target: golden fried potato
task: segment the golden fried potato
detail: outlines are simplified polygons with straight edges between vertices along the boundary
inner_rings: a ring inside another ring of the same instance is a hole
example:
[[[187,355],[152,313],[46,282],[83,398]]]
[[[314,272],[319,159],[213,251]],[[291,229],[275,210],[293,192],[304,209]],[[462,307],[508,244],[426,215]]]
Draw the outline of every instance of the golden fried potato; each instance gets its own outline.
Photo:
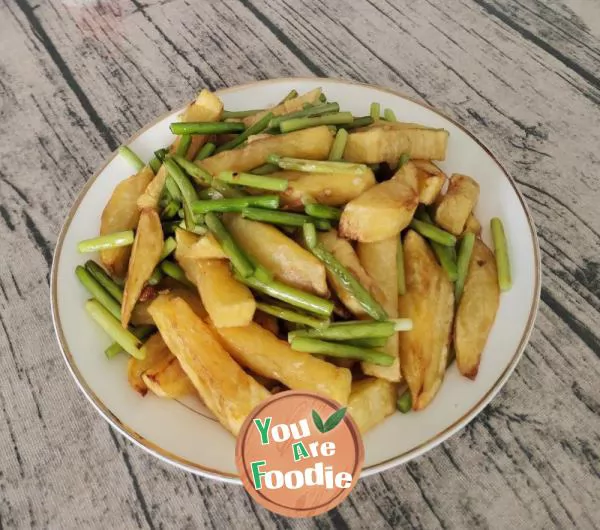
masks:
[[[456,354],[456,359],[459,370],[464,376],[474,379],[477,375],[481,356],[495,319],[499,304],[500,295],[495,257],[490,249],[479,239],[475,239],[473,251],[462,295],[458,305],[454,326],[454,347]]]
[[[454,302],[453,287],[446,274],[438,263],[430,247],[420,235],[410,229],[404,240],[404,253],[406,288],[406,294],[399,297],[398,313],[400,317],[411,318],[413,322],[413,330],[399,333],[399,342],[402,374],[408,385],[412,396],[413,410],[420,410],[426,407],[440,388],[446,369],[451,328],[454,311]]]
[[[340,238],[335,230],[331,230],[327,232],[322,232],[318,234],[318,242],[328,251],[344,266],[349,270],[362,285],[378,300],[381,296],[375,283],[362,266],[357,255],[352,246],[347,240]],[[337,276],[327,270],[327,278],[335,293],[340,300],[356,317],[364,318],[369,316],[358,302],[354,296],[343,284]]]
[[[360,262],[377,287],[374,294],[375,298],[382,306],[390,318],[396,318],[398,314],[398,282],[397,269],[395,265],[399,241],[399,235],[384,240],[372,243],[358,243],[357,252]],[[365,362],[361,363],[362,369],[365,374],[395,382],[399,382],[401,378],[398,338],[398,333],[394,333],[388,340],[382,351],[396,358],[391,366],[383,366]]]
[[[115,188],[101,215],[100,235],[105,235],[120,231],[136,229],[140,215],[137,205],[137,201],[155,175],[148,165],[136,174],[119,183]],[[131,252],[131,246],[100,251],[100,260],[110,274],[120,278],[125,277]]]
[[[186,122],[213,122],[220,121],[223,110],[223,104],[218,96],[204,88],[199,94],[194,102],[188,106],[181,117],[181,121]],[[196,156],[199,150],[209,139],[209,135],[192,135],[191,143],[186,154],[187,160],[193,160]],[[179,144],[181,136],[177,136],[176,140],[169,149],[170,153],[175,153]]]
[[[398,235],[410,222],[418,205],[418,187],[415,167],[412,163],[408,162],[389,180],[376,185],[348,203],[344,209],[341,218],[339,228],[340,233],[343,237],[364,242],[376,242]]]
[[[146,394],[148,389],[143,379],[143,374],[152,367],[159,366],[166,360],[172,359],[172,355],[159,333],[156,333],[147,339],[143,346],[143,350],[146,355],[143,360],[130,357],[128,363],[128,382],[132,388],[142,395]]]
[[[190,395],[196,394],[196,390],[191,381],[182,368],[177,358],[169,352],[171,356],[158,365],[152,367],[142,374],[142,379],[149,390],[159,397],[174,399]]]
[[[159,261],[163,245],[163,234],[160,219],[156,211],[152,209],[144,209],[141,213],[132,250],[124,291],[121,312],[121,325],[126,328],[129,323],[133,309],[147,281],[150,277]]]
[[[383,379],[371,378],[367,378],[353,383],[351,393],[348,402],[348,412],[360,430],[361,434],[363,434],[381,422],[387,417],[395,412],[396,406],[397,392],[396,385]]]
[[[480,236],[482,228],[481,224],[475,215],[472,212],[468,217],[465,223],[463,234],[467,232],[473,232],[476,236]]]
[[[323,296],[328,294],[324,265],[321,261],[270,224],[245,219],[239,214],[228,214],[223,217],[225,225],[239,246],[248,254],[273,274],[275,278],[291,286]]]
[[[161,295],[151,304],[150,311],[166,344],[179,361],[182,368],[192,382],[205,404],[215,415],[222,425],[233,434],[237,435],[246,417],[258,404],[270,396],[269,391],[259,384],[240,367],[223,348],[207,326],[181,298]]]
[[[270,109],[258,113],[243,119],[245,126],[249,127],[261,119],[266,113],[271,112],[275,116],[279,116],[302,110],[305,104],[313,104],[318,102],[322,92],[321,88],[316,88],[304,94],[283,102],[280,104]]]
[[[460,235],[463,231],[466,222],[476,204],[479,197],[479,185],[473,178],[460,174],[453,174],[449,181],[449,186],[447,191],[438,202],[435,211],[434,219],[437,225],[455,235]]]
[[[367,163],[394,162],[398,160],[402,154],[407,153],[414,159],[435,160],[445,160],[448,136],[447,130],[425,128],[421,126],[412,128],[386,125],[350,133],[344,153],[344,160],[351,162]]]
[[[419,195],[419,202],[428,205],[433,204],[441,191],[446,179],[446,175],[434,164],[426,160],[412,160],[417,170],[417,175]]]
[[[196,289],[183,286],[181,283],[167,277],[162,279],[158,287],[160,292],[169,292],[172,296],[176,296],[181,298],[203,319],[207,314]],[[135,306],[130,319],[131,324],[135,326],[144,325],[155,325],[154,321],[149,311],[149,307],[153,300],[142,302],[138,301]]]
[[[370,169],[358,175],[354,174],[338,174],[285,171],[274,173],[270,176],[287,179],[289,183],[288,189],[279,196],[282,203],[292,209],[303,209],[303,199],[312,199],[321,204],[332,206],[342,206],[376,184],[374,173]]]
[[[164,165],[161,165],[160,169],[150,182],[148,184],[143,193],[137,198],[137,206],[139,210],[148,209],[158,209],[160,199],[167,177],[167,171]]]
[[[327,158],[333,142],[333,135],[327,126],[322,126],[301,130],[282,135],[273,135],[266,138],[250,142],[245,146],[234,150],[224,151],[216,155],[207,158],[197,163],[210,173],[215,175],[222,171],[236,171],[241,172],[253,169],[265,163],[269,154],[278,154],[282,156],[323,160]]]
[[[228,328],[215,328],[225,348],[237,362],[262,376],[278,380],[289,388],[295,390],[307,390],[319,393],[332,398],[342,404],[347,403],[351,385],[352,377],[350,371],[345,368],[339,368],[308,353],[292,350],[288,343],[279,339],[273,334],[255,323],[244,327]]]
[[[178,228],[175,231],[175,236],[177,243],[177,250],[176,254],[179,258],[202,259],[228,259],[222,249],[220,244],[211,233],[201,236],[193,233],[189,231]]]

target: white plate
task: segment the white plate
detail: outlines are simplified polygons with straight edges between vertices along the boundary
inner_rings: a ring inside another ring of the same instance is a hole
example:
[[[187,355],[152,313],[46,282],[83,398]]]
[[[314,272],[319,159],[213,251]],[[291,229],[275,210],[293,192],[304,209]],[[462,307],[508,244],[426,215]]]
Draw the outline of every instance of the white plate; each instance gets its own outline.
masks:
[[[292,78],[259,82],[218,91],[229,110],[265,107],[279,100],[293,87],[302,93],[321,85],[330,101],[338,101],[342,108],[358,115],[368,115],[370,101],[380,101],[382,109],[390,107],[401,120],[446,129],[450,132],[447,160],[440,165],[447,173],[458,172],[473,176],[481,185],[481,194],[476,213],[484,228],[483,239],[490,243],[489,220],[496,215],[503,220],[509,242],[513,276],[513,289],[501,297],[501,305],[483,356],[477,380],[470,381],[460,376],[455,366],[450,367],[439,394],[425,411],[404,415],[396,413],[364,436],[366,454],[363,477],[408,461],[426,452],[462,428],[484,408],[504,384],[518,362],[533,328],[540,292],[540,254],[532,218],[514,182],[487,149],[463,128],[431,109],[386,89],[329,79]],[[203,476],[239,483],[234,461],[235,440],[196,403],[169,401],[149,395],[142,398],[127,385],[126,360],[124,355],[110,361],[102,353],[110,341],[82,309],[87,295],[74,276],[74,268],[88,258],[77,253],[76,242],[97,235],[101,212],[116,184],[131,174],[131,169],[125,161],[113,153],[105,166],[88,181],[71,210],[59,237],[52,269],[52,307],[55,330],[67,365],[82,391],[102,416],[114,427],[145,450],[167,462]],[[170,143],[173,139],[168,126],[183,109],[179,109],[137,133],[128,144],[145,160],[149,160],[154,150]]]

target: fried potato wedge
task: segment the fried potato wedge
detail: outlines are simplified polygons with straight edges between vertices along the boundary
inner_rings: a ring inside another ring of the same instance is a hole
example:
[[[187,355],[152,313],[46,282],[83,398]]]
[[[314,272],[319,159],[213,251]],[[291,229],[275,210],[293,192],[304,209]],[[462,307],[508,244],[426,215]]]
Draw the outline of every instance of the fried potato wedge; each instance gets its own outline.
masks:
[[[448,189],[438,202],[435,211],[434,219],[437,225],[455,235],[460,235],[463,231],[466,222],[476,204],[479,197],[479,185],[475,180],[468,176],[459,174],[453,174],[450,179]]]
[[[352,377],[349,369],[336,367],[332,364],[312,356],[311,354],[292,350],[288,343],[279,339],[273,334],[254,322],[247,326],[234,328],[215,328],[216,333],[220,336],[222,344],[235,360],[243,366],[262,376],[278,380],[289,388],[295,390],[307,390],[319,393],[332,398],[342,404],[346,404],[350,393]]]
[[[203,305],[196,289],[189,288],[181,286],[182,284],[173,279],[172,283],[170,278],[164,278],[159,285],[159,292],[167,292],[173,296],[181,298],[203,319],[207,314],[206,310]],[[154,321],[149,311],[149,307],[153,300],[142,302],[138,302],[135,306],[130,321],[134,326],[143,325],[155,325]]]
[[[377,183],[372,171],[368,170],[359,175],[347,174],[309,173],[305,172],[285,171],[274,173],[270,176],[287,179],[289,183],[288,189],[280,195],[281,203],[293,209],[303,209],[303,199],[311,198],[321,204],[332,206],[340,206],[357,197]]]
[[[315,104],[319,99],[322,92],[321,88],[316,88],[304,94],[283,102],[275,107],[245,118],[242,120],[247,128],[260,120],[263,116],[269,112],[273,113],[274,116],[279,116],[298,111],[303,109],[305,104]]]
[[[223,110],[223,104],[218,96],[204,88],[198,95],[195,101],[188,106],[181,117],[181,121],[186,122],[215,122],[220,120]],[[193,160],[202,146],[208,141],[210,135],[192,135],[191,142],[186,155],[187,160]],[[179,135],[169,149],[170,153],[176,152],[178,146],[181,138]]]
[[[238,149],[222,152],[197,163],[210,173],[214,175],[222,171],[236,171],[241,172],[253,169],[265,163],[269,154],[278,154],[282,156],[322,160],[327,159],[333,140],[333,135],[327,126],[322,126],[301,130],[282,135],[273,135],[266,138],[250,142],[245,146]]]
[[[402,154],[408,153],[412,159],[435,160],[445,160],[449,133],[443,129],[433,129],[421,127],[392,127],[388,125],[355,132],[349,135],[344,154],[344,160],[351,162],[367,163],[394,162],[398,160]]]
[[[419,195],[419,202],[428,205],[433,204],[439,195],[446,180],[446,175],[434,164],[426,160],[412,160],[417,170],[417,176]]]
[[[472,212],[468,217],[465,223],[463,234],[467,232],[471,232],[478,236],[480,236],[482,228],[481,223]]]
[[[151,304],[150,311],[166,344],[179,361],[182,368],[192,382],[207,407],[212,411],[223,426],[233,434],[237,435],[247,415],[261,402],[269,397],[270,393],[239,366],[224,349],[206,324],[195,313],[187,303],[180,298],[167,295],[161,295]]]
[[[403,242],[405,267],[406,294],[399,297],[398,312],[399,316],[413,319],[413,330],[399,333],[399,343],[402,375],[408,384],[412,398],[414,410],[420,410],[426,407],[438,391],[445,374],[452,321],[454,313],[454,298],[452,285],[447,276],[438,263],[431,249],[422,237],[410,229]]]
[[[167,170],[162,164],[158,171],[156,174],[148,184],[144,191],[137,200],[137,206],[139,210],[148,209],[158,209],[158,206],[163,189],[164,188],[167,176]]]
[[[146,166],[136,174],[120,182],[115,188],[101,215],[100,236],[121,231],[135,229],[139,221],[140,213],[137,205],[137,201],[154,177],[151,167]],[[132,247],[122,247],[100,251],[100,260],[110,274],[116,277],[123,278],[126,274]]]
[[[477,374],[482,353],[494,322],[499,305],[500,295],[495,257],[490,249],[479,239],[475,239],[473,251],[462,295],[458,305],[454,326],[454,346],[458,368],[462,375],[474,379]]]
[[[366,272],[372,279],[377,288],[373,294],[385,310],[390,318],[396,318],[398,314],[398,284],[397,267],[393,266],[396,261],[396,256],[398,251],[399,237],[395,236],[384,240],[372,243],[358,243],[357,248],[357,253],[361,264]],[[387,367],[370,363],[361,363],[362,369],[365,374],[388,380],[392,382],[399,382],[401,378],[398,338],[398,333],[394,333],[381,350],[395,358],[394,363]]]
[[[147,393],[148,388],[143,379],[143,374],[150,369],[154,367],[159,366],[173,357],[161,336],[160,333],[156,333],[147,339],[143,346],[146,355],[143,360],[130,357],[128,361],[128,382],[132,388],[142,395]]]
[[[398,235],[411,221],[419,202],[418,188],[415,165],[408,162],[389,180],[373,186],[358,197],[348,202],[341,216],[339,228],[340,234],[344,237],[362,242],[376,242]]]
[[[239,214],[226,214],[223,219],[227,228],[240,247],[247,253],[273,274],[275,278],[291,286],[323,296],[328,294],[324,264],[305,249],[285,235],[272,225],[246,219]]]
[[[169,352],[171,356],[158,365],[153,366],[142,374],[142,378],[147,388],[152,392],[159,397],[174,399],[185,396],[197,394],[196,390],[191,381],[182,368],[177,358]]]
[[[381,298],[382,294],[378,292],[378,288],[373,280],[363,267],[357,255],[352,246],[347,240],[340,238],[335,230],[331,230],[327,232],[322,232],[318,234],[318,241],[323,247],[336,257],[338,261],[348,269],[362,285],[377,299]],[[358,302],[352,293],[348,291],[338,277],[327,270],[327,278],[335,293],[339,299],[351,312],[355,316],[361,318],[369,316],[364,309]]]
[[[387,417],[394,413],[396,406],[397,392],[396,385],[383,379],[371,378],[368,378],[353,382],[350,396],[348,400],[348,412],[360,430],[361,434],[363,434],[380,423]]]
[[[131,258],[129,262],[128,272],[124,290],[121,311],[121,323],[123,327],[127,327],[134,307],[147,281],[150,277],[159,261],[163,245],[163,234],[160,219],[156,211],[152,209],[144,209],[141,213],[132,250]]]
[[[175,231],[178,252],[176,254],[179,258],[202,259],[228,259],[223,251],[221,245],[211,233],[201,236],[185,230],[177,228]]]

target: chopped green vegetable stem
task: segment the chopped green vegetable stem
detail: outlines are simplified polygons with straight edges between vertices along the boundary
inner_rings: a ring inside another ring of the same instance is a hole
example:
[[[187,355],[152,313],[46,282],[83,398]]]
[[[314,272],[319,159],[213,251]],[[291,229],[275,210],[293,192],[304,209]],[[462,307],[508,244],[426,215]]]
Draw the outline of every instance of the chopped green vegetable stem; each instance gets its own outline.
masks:
[[[126,146],[122,146],[118,148],[118,153],[130,164],[134,167],[136,171],[140,171],[145,165],[145,164],[135,152]]]
[[[376,301],[365,287],[354,277],[350,271],[339,262],[335,256],[319,245],[310,250],[324,263],[326,268],[335,276],[349,293],[353,295],[358,303],[370,316],[376,320],[385,320],[389,317],[383,307]]]
[[[196,183],[202,186],[207,186],[211,185],[213,179],[210,173],[200,166],[194,163],[189,161],[183,157],[175,154],[172,158],[185,172],[193,178]]]
[[[303,129],[320,126],[321,125],[331,125],[350,124],[353,120],[353,115],[349,112],[340,112],[313,117],[289,119],[281,122],[279,126],[282,133],[287,133]]]
[[[192,287],[195,285],[189,281],[182,268],[178,265],[170,261],[166,260],[160,263],[160,268],[164,274],[188,286]]]
[[[368,166],[362,164],[334,161],[322,161],[284,157],[274,154],[272,154],[267,157],[268,162],[276,165],[282,169],[305,172],[322,173],[348,173],[357,175],[361,175],[369,171]]]
[[[512,285],[511,271],[508,250],[508,245],[502,221],[496,217],[491,220],[491,228],[494,246],[496,262],[498,274],[498,280],[501,291],[507,291],[511,289]]]
[[[266,163],[250,171],[250,173],[257,175],[267,175],[275,172],[279,170],[279,167],[273,164]]]
[[[281,105],[286,102],[297,97],[298,97],[298,93],[296,89],[292,89],[277,105],[277,106]]]
[[[178,212],[180,208],[180,203],[172,199],[165,207],[162,211],[160,215],[161,219],[172,219],[177,216]]]
[[[77,266],[75,270],[76,275],[80,282],[91,295],[117,319],[121,319],[121,308],[119,302],[91,275],[87,269],[82,266]]]
[[[159,256],[159,261],[161,261],[165,259],[176,249],[177,245],[176,239],[172,237],[168,237],[164,242],[160,257]]]
[[[303,235],[305,243],[308,249],[312,249],[316,246],[318,242],[315,227],[313,223],[305,223],[303,226]]]
[[[264,131],[269,125],[269,123],[273,116],[272,112],[269,112],[236,137],[216,149],[215,154],[217,154],[223,151],[233,149],[244,143],[250,136],[258,134]]]
[[[339,129],[337,132],[328,157],[328,160],[333,161],[342,161],[344,152],[348,137],[348,132],[344,129]]]
[[[185,135],[204,134],[202,135],[233,133],[243,132],[245,129],[244,123],[234,122],[175,122],[170,125],[171,132],[176,135]]]
[[[192,140],[192,136],[188,134],[182,135],[177,146],[176,153],[174,153],[178,155],[184,157],[186,156]]]
[[[455,285],[455,303],[459,303],[463,291],[474,246],[475,236],[472,232],[467,232],[462,238],[459,245],[457,263],[457,277]]]
[[[96,300],[88,300],[85,305],[85,308],[88,313],[112,339],[114,341],[121,345],[124,350],[135,358],[144,360],[145,355],[138,347],[140,344],[140,340],[128,330],[123,328],[118,319],[114,317],[111,313]]]
[[[312,223],[321,230],[327,230],[331,228],[331,224],[326,220],[312,218],[306,215],[298,213],[270,210],[258,208],[247,207],[242,210],[242,216],[251,220],[269,223],[278,225],[293,226],[301,227],[308,223]]]
[[[205,159],[209,157],[213,154],[217,147],[215,143],[211,142],[207,142],[207,143],[203,145],[196,156],[194,161],[200,161]]]
[[[298,337],[293,339],[290,345],[292,349],[299,351],[317,354],[324,354],[329,356],[341,358],[354,359],[384,366],[388,366],[392,365],[394,361],[394,357],[376,350],[369,349],[346,344],[332,342],[328,342],[317,339],[301,337]]]
[[[164,275],[163,274],[162,270],[158,267],[156,267],[148,280],[148,284],[152,286],[154,286],[158,284],[162,279]]]
[[[196,223],[191,206],[198,198],[197,193],[192,183],[177,163],[172,158],[166,158],[164,164],[169,174],[169,177],[172,177],[176,183],[181,193],[185,216],[185,221],[187,229],[192,229],[195,227]]]
[[[343,124],[338,127],[340,127],[349,130],[368,126],[374,123],[374,119],[370,116],[365,116],[361,117],[355,117],[351,123],[347,124]]]
[[[411,410],[412,406],[412,397],[410,391],[406,390],[397,400],[397,407],[399,411],[403,413],[407,413]]]
[[[123,298],[123,288],[119,285],[107,274],[103,268],[92,260],[88,260],[85,264],[85,268],[91,275],[117,302],[121,303]]]
[[[197,201],[192,205],[192,210],[197,214],[204,214],[210,212],[241,212],[244,208],[251,207],[259,207],[265,209],[269,209],[276,210],[279,206],[279,196],[275,195],[266,195],[262,196],[249,196]]]
[[[233,267],[241,276],[246,278],[252,274],[254,270],[253,265],[243,251],[239,247],[216,214],[210,212],[205,215],[205,222],[208,228],[213,234],[219,242],[224,252],[230,260]]]
[[[455,246],[456,242],[456,237],[452,234],[441,229],[434,225],[417,219],[413,219],[410,224],[411,228],[426,238],[446,246]]]
[[[263,312],[281,319],[299,324],[308,326],[317,329],[326,327],[330,324],[328,320],[322,320],[288,309],[279,306],[261,303],[257,303],[256,307]]]
[[[382,338],[386,339],[393,335],[396,330],[396,324],[394,320],[389,320],[385,321],[353,321],[338,323],[333,323],[325,329],[317,330],[299,330],[293,331],[288,334],[288,341],[296,337],[304,337],[319,338],[334,341],[344,341],[360,339]]]
[[[380,117],[380,112],[381,112],[380,108],[380,104],[377,102],[372,102],[370,106],[370,117],[374,120],[378,120]]]
[[[218,180],[231,184],[244,186],[272,191],[284,192],[288,187],[288,181],[285,179],[240,172],[223,171],[214,177]]]
[[[341,209],[330,206],[313,203],[309,203],[305,205],[305,213],[310,216],[323,219],[334,220],[339,220],[341,217]]]
[[[134,241],[134,234],[133,230],[128,230],[104,235],[94,238],[81,241],[78,245],[78,251],[81,253],[87,253],[110,249],[128,246],[132,245]]]
[[[245,278],[236,275],[237,279],[251,288],[259,292],[298,308],[329,319],[335,305],[331,301],[289,286],[276,280],[266,282],[252,276]]]
[[[275,117],[269,121],[269,128],[273,129],[278,128],[282,122],[292,119],[296,119],[320,116],[326,114],[336,113],[339,112],[339,105],[336,103],[329,103],[331,104],[317,105],[311,105],[301,110]]]
[[[243,118],[255,115],[259,113],[264,111],[266,109],[249,109],[251,110],[233,111],[224,110],[222,114],[222,120],[230,119],[234,119]]]
[[[384,118],[386,121],[395,122],[397,121],[395,114],[392,109],[388,108],[387,107],[384,111]]]

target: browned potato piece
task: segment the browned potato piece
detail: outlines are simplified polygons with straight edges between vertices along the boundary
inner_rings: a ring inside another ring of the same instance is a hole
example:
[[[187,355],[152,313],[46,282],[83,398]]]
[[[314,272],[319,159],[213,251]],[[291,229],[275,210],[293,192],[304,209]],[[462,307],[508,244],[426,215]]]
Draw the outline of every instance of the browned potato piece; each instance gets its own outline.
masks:
[[[254,315],[254,322],[275,335],[277,335],[279,331],[278,319],[274,316],[263,312],[264,311],[257,310]]]
[[[395,385],[382,379],[371,378],[360,380],[352,383],[352,390],[348,402],[348,412],[358,427],[361,433],[363,434],[381,422],[388,416],[394,413],[396,406],[397,390]]]
[[[446,155],[448,132],[442,129],[431,129],[422,127],[398,127],[383,126],[354,132],[349,135],[344,154],[344,160],[351,162],[356,162],[369,164],[374,163],[397,161],[403,153],[408,153],[413,159],[436,160],[444,160]]]
[[[273,135],[266,138],[250,142],[245,146],[238,149],[222,152],[197,163],[213,175],[223,171],[236,171],[241,172],[253,169],[265,163],[269,154],[278,154],[282,156],[322,160],[327,158],[333,142],[333,135],[327,126],[321,126],[297,131],[282,135]]]
[[[142,377],[145,372],[151,368],[160,365],[166,360],[172,359],[172,355],[159,333],[155,333],[145,342],[143,346],[146,356],[143,360],[130,357],[128,364],[128,382],[132,388],[142,395],[146,394],[148,389]]]
[[[410,229],[404,240],[406,294],[399,297],[398,316],[413,319],[413,330],[399,333],[399,340],[402,374],[408,385],[412,396],[413,410],[422,410],[431,401],[439,389],[445,373],[452,320],[454,312],[454,298],[452,285],[447,276],[438,263],[430,247],[420,235]]]
[[[475,215],[472,212],[467,219],[463,232],[463,234],[467,232],[471,232],[480,237],[482,227],[479,221]]]
[[[178,254],[179,258],[202,259],[227,259],[219,243],[211,233],[201,236],[185,230],[177,228],[175,232],[177,243]]]
[[[270,393],[243,370],[222,347],[209,328],[182,299],[161,294],[151,305],[150,311],[166,344],[179,361],[182,368],[192,382],[205,404],[215,415],[222,425],[233,434],[237,435],[246,417],[258,404],[269,397]]]
[[[196,289],[182,287],[180,283],[175,280],[170,281],[170,278],[163,278],[158,287],[160,292],[167,291],[173,296],[181,298],[202,318],[208,314],[203,306]],[[152,300],[144,302],[138,302],[135,306],[130,321],[134,326],[143,325],[155,325],[154,321],[149,311]]]
[[[376,242],[398,235],[410,222],[418,205],[418,198],[416,168],[412,163],[408,162],[389,180],[376,185],[348,203],[342,214],[339,227],[340,234],[344,237],[364,242]]]
[[[479,197],[479,185],[473,178],[460,174],[453,174],[450,179],[448,189],[445,195],[440,198],[435,211],[435,221],[437,225],[455,235],[460,235],[464,228],[468,218],[476,204]]]
[[[336,257],[339,262],[346,267],[371,294],[379,299],[381,295],[377,291],[378,289],[373,280],[365,270],[361,264],[352,246],[347,240],[340,238],[335,230],[318,233],[318,241],[323,247]],[[368,315],[356,299],[346,288],[337,276],[327,270],[327,277],[335,293],[343,304],[357,317],[365,319]]]
[[[476,239],[463,292],[458,305],[454,327],[454,345],[457,363],[460,372],[465,376],[473,379],[477,376],[481,356],[489,334],[493,325],[499,305],[500,296],[495,258],[492,252],[480,239]]]
[[[428,205],[433,204],[440,192],[446,179],[446,175],[434,164],[426,160],[412,160],[417,170],[417,175],[419,194],[419,202]]]
[[[120,231],[136,229],[140,215],[137,205],[137,201],[155,175],[147,165],[136,174],[120,182],[115,188],[101,215],[100,236]],[[122,247],[100,251],[100,260],[111,275],[121,278],[125,276],[132,247]]]
[[[281,202],[292,209],[303,208],[303,198],[311,198],[322,204],[332,206],[342,206],[376,184],[373,172],[369,170],[359,175],[351,174],[335,174],[286,171],[273,173],[271,177],[286,178],[289,182],[289,188],[280,195]]]
[[[160,219],[156,211],[152,209],[144,209],[141,213],[132,250],[124,291],[121,312],[121,323],[123,327],[127,327],[134,307],[147,281],[150,277],[159,261],[163,245],[163,234]]]
[[[310,91],[302,95],[295,97],[267,110],[245,118],[243,120],[246,127],[248,127],[260,120],[263,116],[269,112],[272,112],[274,116],[279,116],[302,110],[305,104],[312,104],[317,102],[322,92],[321,87]]]
[[[307,390],[319,393],[332,398],[343,404],[347,403],[351,385],[352,377],[349,369],[336,367],[332,364],[312,356],[311,354],[292,350],[288,343],[277,338],[277,337],[254,322],[248,326],[232,328],[221,328],[215,329],[226,349],[237,362],[262,376],[278,380],[289,388],[295,390]]]
[[[180,397],[197,394],[191,381],[182,368],[177,358],[169,352],[171,357],[164,360],[160,365],[154,366],[143,373],[142,378],[148,389],[156,395],[160,397],[175,399]]]
[[[226,226],[235,240],[242,249],[272,273],[274,277],[291,286],[323,296],[328,294],[324,264],[310,253],[271,225],[242,218],[240,214],[228,214],[223,217]]]
[[[194,102],[189,105],[181,117],[181,121],[188,122],[207,122],[220,121],[223,109],[223,104],[219,97],[214,94],[207,89],[203,89],[199,94]],[[208,141],[209,135],[192,135],[190,144],[186,156],[187,160],[193,160],[202,146]],[[169,149],[170,153],[176,152],[180,139],[179,135]]]
[[[137,206],[140,210],[149,208],[153,209],[157,209],[158,205],[165,183],[167,176],[167,172],[165,166],[161,165],[160,169],[147,186],[144,191],[137,200]]]
[[[375,243],[358,243],[357,248],[357,253],[361,263],[367,273],[373,280],[378,289],[375,290],[374,296],[385,310],[390,318],[396,318],[398,314],[398,285],[397,268],[395,264],[398,250],[399,236],[392,237]],[[364,373],[370,375],[393,382],[399,382],[401,378],[398,342],[398,333],[394,333],[388,340],[382,351],[394,357],[396,361],[390,366],[384,366],[363,362],[361,366]]]

